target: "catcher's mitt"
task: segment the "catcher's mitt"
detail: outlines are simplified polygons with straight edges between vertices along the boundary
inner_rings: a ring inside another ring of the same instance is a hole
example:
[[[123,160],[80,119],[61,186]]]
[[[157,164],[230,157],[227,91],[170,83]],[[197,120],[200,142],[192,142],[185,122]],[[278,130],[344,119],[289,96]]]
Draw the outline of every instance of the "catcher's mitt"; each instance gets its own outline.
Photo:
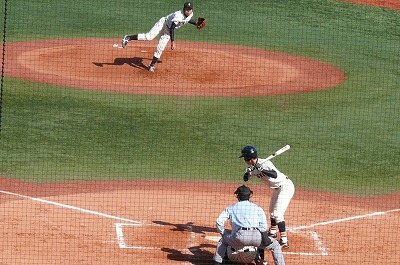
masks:
[[[197,29],[200,30],[205,27],[207,22],[205,18],[201,17],[199,17],[195,25],[196,25]]]
[[[255,259],[258,252],[257,253],[257,248],[252,246],[246,246],[242,248],[237,250],[230,246],[228,246],[227,251],[227,255],[230,261],[234,263],[246,264],[250,264]]]

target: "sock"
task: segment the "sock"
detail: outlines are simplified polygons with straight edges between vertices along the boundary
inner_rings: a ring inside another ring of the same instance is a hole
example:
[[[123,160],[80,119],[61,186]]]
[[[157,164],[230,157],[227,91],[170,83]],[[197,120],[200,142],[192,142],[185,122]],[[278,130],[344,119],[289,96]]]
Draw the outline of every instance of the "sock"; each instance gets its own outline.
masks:
[[[285,243],[287,243],[288,239],[287,241],[287,233],[285,232],[280,232],[280,242]]]
[[[278,228],[276,220],[274,218],[270,218],[271,226],[269,230],[269,234],[274,235],[277,233]]]
[[[279,232],[282,233],[282,232],[286,232],[286,226],[285,221],[282,221],[278,223]]]
[[[132,40],[138,40],[138,35],[131,35],[127,37],[129,38],[127,39]]]
[[[158,58],[154,56],[150,65],[151,66],[155,66],[156,62],[157,64]]]
[[[278,227],[276,226],[271,226],[269,230],[269,234],[272,235],[276,235],[278,230]]]

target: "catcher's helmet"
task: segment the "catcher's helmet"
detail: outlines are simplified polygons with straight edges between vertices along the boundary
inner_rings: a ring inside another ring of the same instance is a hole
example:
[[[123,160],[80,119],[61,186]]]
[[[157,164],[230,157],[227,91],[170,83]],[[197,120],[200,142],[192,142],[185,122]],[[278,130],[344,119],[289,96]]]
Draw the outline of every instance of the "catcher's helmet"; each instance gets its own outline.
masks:
[[[242,157],[246,160],[251,160],[249,159],[257,158],[258,156],[256,148],[253,146],[246,146],[242,149],[241,153],[242,153],[240,157],[238,158],[242,158]]]
[[[253,193],[253,191],[248,187],[244,185],[238,187],[234,193],[239,200],[241,201],[245,200],[249,200],[249,199]]]

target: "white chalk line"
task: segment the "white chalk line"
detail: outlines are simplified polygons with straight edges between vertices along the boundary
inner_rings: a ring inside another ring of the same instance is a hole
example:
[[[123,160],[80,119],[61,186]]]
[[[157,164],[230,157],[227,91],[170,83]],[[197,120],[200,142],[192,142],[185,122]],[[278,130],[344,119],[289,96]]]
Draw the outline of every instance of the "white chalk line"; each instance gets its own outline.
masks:
[[[392,209],[394,210],[390,210],[383,212],[377,212],[371,213],[355,216],[339,219],[328,221],[318,223],[305,226],[302,226],[294,227],[287,230],[293,231],[298,230],[309,229],[318,226],[328,225],[352,220],[357,219],[367,218],[373,216],[383,215],[389,213],[396,212],[400,211],[400,209]]]
[[[130,245],[126,244],[125,239],[123,232],[123,227],[126,226],[156,226],[163,227],[163,225],[151,224],[152,225],[146,224],[135,224],[129,223],[131,224],[121,223],[115,223],[117,237],[117,241],[119,245],[120,248],[125,249],[132,249],[153,250],[159,250],[162,248],[156,247],[140,246],[134,245]],[[189,251],[189,247],[190,248],[197,245],[197,243],[195,239],[196,236],[194,232],[192,232],[192,226],[188,225],[186,226],[190,231],[190,242],[188,248],[182,249],[178,249],[183,253],[187,253],[194,254]]]
[[[28,196],[15,193],[11,192],[5,191],[0,190],[0,193],[2,193],[6,194],[20,197],[43,203],[49,204],[61,207],[79,211],[104,217],[121,221],[129,222],[130,223],[140,224],[142,223],[137,221],[110,215],[95,211],[89,210],[82,208],[69,205],[55,202],[43,199]]]
[[[299,233],[298,230],[303,230],[312,228],[318,226],[326,225],[353,220],[355,219],[366,218],[373,216],[383,215],[389,213],[396,212],[400,211],[400,209],[394,209],[383,212],[377,212],[345,218],[334,220],[313,224],[306,226],[293,227],[287,230],[295,233]],[[311,256],[324,256],[328,255],[327,249],[323,244],[322,240],[320,240],[318,234],[314,231],[309,231],[307,232],[299,232],[302,233],[309,233],[312,238],[317,249],[318,249],[319,253],[296,252],[285,251],[284,254],[302,255]],[[206,239],[211,241],[218,242],[221,236],[205,236]]]
[[[5,191],[0,190],[0,193],[16,196],[28,199],[39,202],[79,211],[100,216],[107,218],[128,222],[130,224],[120,223],[115,223],[116,227],[117,239],[120,248],[141,249],[155,250],[159,250],[161,248],[141,246],[127,245],[124,238],[123,233],[123,226],[129,225],[133,226],[138,225],[144,225],[144,223],[133,220],[119,217],[103,213],[69,205],[38,198],[28,196],[11,192]],[[377,212],[371,213],[339,219],[328,221],[318,223],[305,226],[301,226],[295,227],[288,229],[288,231],[293,231],[309,229],[314,227],[349,221],[356,219],[367,218],[373,216],[383,215],[389,213],[396,212],[400,211],[400,209],[393,209],[383,212]],[[318,236],[315,232],[311,232],[311,236],[312,236],[317,247],[320,253],[289,252],[285,251],[284,254],[305,255],[329,255],[326,249],[323,245],[321,240],[319,240]],[[192,247],[195,236],[193,232],[190,232],[191,239],[192,239],[190,244]],[[217,237],[207,237],[205,238],[214,241],[219,241],[215,239]]]

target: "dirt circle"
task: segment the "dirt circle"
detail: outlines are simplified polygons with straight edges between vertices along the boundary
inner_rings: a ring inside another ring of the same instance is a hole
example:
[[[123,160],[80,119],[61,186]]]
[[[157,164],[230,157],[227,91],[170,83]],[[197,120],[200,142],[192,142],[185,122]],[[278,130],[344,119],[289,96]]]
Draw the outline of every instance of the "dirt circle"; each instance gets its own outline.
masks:
[[[400,10],[400,1],[398,0],[341,0],[343,1],[355,3],[360,4],[369,5],[379,7],[388,8],[398,10]]]
[[[113,43],[119,43],[120,39],[65,39],[63,40],[49,40],[7,44],[5,74],[13,77],[45,83],[85,89],[91,89],[125,93],[155,95],[236,97],[245,96],[262,96],[298,93],[330,88],[338,85],[345,81],[345,74],[334,66],[318,61],[303,57],[253,48],[227,45],[178,41],[176,50],[171,50],[167,48],[156,67],[156,73],[148,73],[146,66],[150,64],[156,44],[156,41],[146,42],[132,42],[124,49],[113,47]]]

